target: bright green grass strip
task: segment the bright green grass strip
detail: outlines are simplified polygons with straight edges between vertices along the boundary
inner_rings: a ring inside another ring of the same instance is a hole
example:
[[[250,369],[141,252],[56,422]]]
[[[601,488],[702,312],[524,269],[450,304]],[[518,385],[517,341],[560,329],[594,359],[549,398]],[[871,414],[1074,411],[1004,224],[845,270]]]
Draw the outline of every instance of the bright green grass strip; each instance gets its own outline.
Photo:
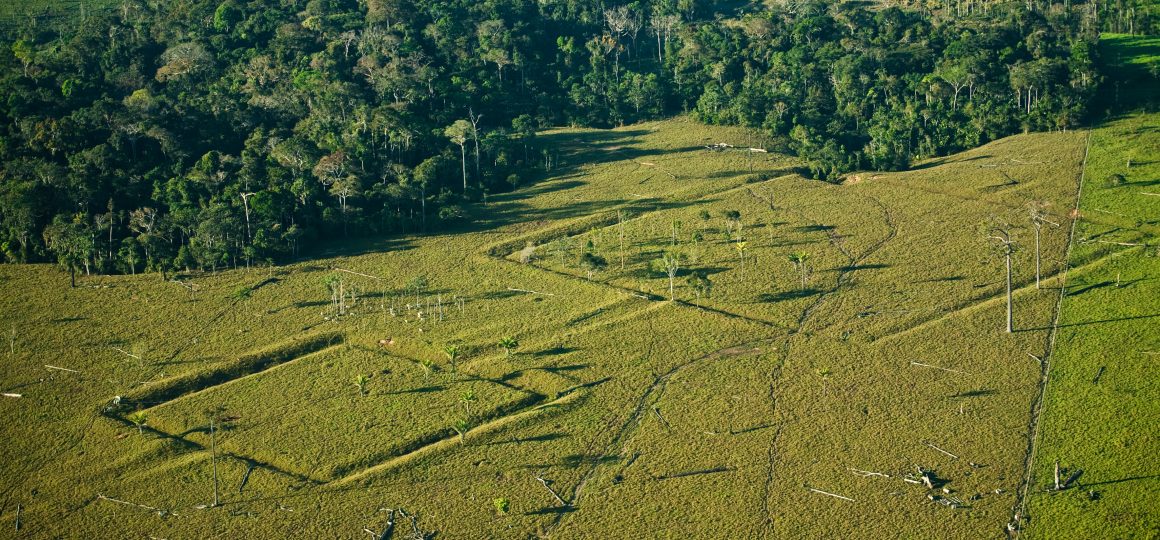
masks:
[[[1155,219],[1160,213],[1160,197],[1154,196],[1160,161],[1139,159],[1128,169],[1128,157],[1160,154],[1160,115],[1135,115],[1094,130],[1086,173],[1088,177],[1080,207],[1085,219],[1079,223],[1071,259],[1082,259],[1097,251],[1105,256],[1102,263],[1069,278],[1064,298],[1030,490],[1029,538],[1123,538],[1154,535],[1160,530],[1160,516],[1154,499],[1160,491],[1160,472],[1153,459],[1160,451],[1156,428],[1160,423],[1160,385],[1154,371],[1160,356],[1160,301],[1160,264],[1155,245]],[[1082,470],[1069,489],[1054,492],[1054,462],[1059,462],[1064,480]],[[1122,173],[1127,181],[1123,184],[1107,184],[1103,178]]]

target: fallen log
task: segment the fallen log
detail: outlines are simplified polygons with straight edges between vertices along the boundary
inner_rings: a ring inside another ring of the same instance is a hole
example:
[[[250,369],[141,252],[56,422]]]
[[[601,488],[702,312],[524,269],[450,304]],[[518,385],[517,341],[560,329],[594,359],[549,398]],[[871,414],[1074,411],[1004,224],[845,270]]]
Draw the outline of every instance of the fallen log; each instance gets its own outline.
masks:
[[[69,372],[74,373],[80,373],[80,371],[72,369],[55,366],[49,365],[44,365],[45,368],[52,370],[56,370]]]
[[[851,502],[856,502],[854,499],[833,493],[821,490],[806,486],[807,489],[812,492],[821,494],[840,499]]]
[[[852,473],[858,476],[865,477],[877,476],[878,477],[891,478],[891,475],[877,472],[870,471],[866,471],[853,468],[848,468]]]
[[[534,478],[540,482],[543,486],[556,500],[561,507],[565,507],[569,506],[568,503],[563,500],[554,489],[551,488],[547,480],[538,475],[535,475]]]
[[[924,442],[927,446],[940,452],[954,459],[959,459],[959,456],[958,456],[940,448],[929,442]]]

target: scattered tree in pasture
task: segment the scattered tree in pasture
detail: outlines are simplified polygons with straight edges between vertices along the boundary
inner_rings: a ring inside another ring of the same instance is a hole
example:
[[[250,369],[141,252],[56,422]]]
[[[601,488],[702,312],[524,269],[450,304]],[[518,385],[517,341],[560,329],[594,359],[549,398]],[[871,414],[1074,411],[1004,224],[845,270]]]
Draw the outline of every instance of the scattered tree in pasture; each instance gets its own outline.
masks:
[[[433,372],[435,368],[434,362],[427,358],[422,358],[419,362],[420,366],[424,369],[424,379],[428,379]]]
[[[519,347],[519,342],[514,337],[508,336],[499,340],[498,344],[505,352],[505,356],[510,357],[515,349]]]
[[[502,516],[508,514],[510,510],[510,501],[506,498],[501,497],[493,499],[493,504],[497,513]]]
[[[624,219],[624,211],[618,208],[617,213],[617,228],[619,249],[620,267],[621,271],[625,268],[627,251],[626,246],[627,235],[626,235]]]
[[[467,419],[460,419],[455,421],[452,427],[458,436],[461,444],[465,444],[466,440],[465,440],[467,432],[471,429],[471,422]]]
[[[471,418],[472,416],[471,405],[477,401],[477,397],[473,390],[468,390],[461,395],[459,401],[464,405],[466,417]]]
[[[460,347],[457,345],[449,345],[444,348],[444,352],[450,363],[452,373],[457,373],[457,360],[460,354]]]
[[[702,296],[707,297],[711,296],[712,288],[712,283],[709,277],[704,272],[692,272],[686,279],[686,283],[694,292],[698,301],[700,300]]]
[[[127,419],[135,425],[141,435],[143,435],[143,428],[146,424],[148,419],[148,413],[143,410],[138,410],[127,416]]]
[[[665,253],[663,257],[654,261],[655,266],[668,277],[670,293],[670,301],[674,301],[675,297],[674,286],[675,278],[681,267],[681,254],[669,251]]]
[[[822,381],[823,389],[823,396],[828,395],[828,392],[826,384],[832,374],[831,370],[828,368],[819,368],[817,372]]]
[[[741,278],[743,282],[745,279],[745,266],[747,251],[747,242],[743,241],[738,241],[734,243],[735,250],[738,252],[740,262]]]
[[[1013,316],[1012,311],[1013,301],[1012,278],[1012,256],[1016,249],[1016,244],[1011,237],[1011,226],[1003,223],[991,227],[986,233],[986,239],[994,242],[1000,253],[1005,259],[1006,313],[1006,333],[1013,333]]]
[[[520,263],[527,264],[533,261],[535,253],[536,246],[534,242],[529,240],[526,244],[524,248],[519,251],[517,255]]]
[[[324,281],[328,291],[331,296],[331,305],[336,316],[345,315],[347,306],[346,303],[346,297],[345,282],[340,274],[335,273],[328,276]]]
[[[227,424],[231,419],[225,415],[225,407],[220,406],[203,411],[203,415],[209,422],[209,433],[211,441],[211,459],[213,471],[213,502],[211,507],[216,507],[220,505],[219,492],[219,480],[217,462],[216,441],[217,433],[223,424]]]
[[[586,251],[580,259],[580,267],[586,271],[588,280],[591,280],[594,273],[602,271],[607,267],[607,261],[602,257]]]
[[[727,225],[727,229],[731,237],[736,226],[738,238],[741,234],[741,213],[737,210],[725,210],[722,214],[726,221]]]
[[[810,257],[808,253],[802,252],[795,252],[788,257],[791,263],[793,263],[800,276],[801,281],[800,288],[804,291],[807,287],[807,282],[809,271],[810,271],[808,263]]]

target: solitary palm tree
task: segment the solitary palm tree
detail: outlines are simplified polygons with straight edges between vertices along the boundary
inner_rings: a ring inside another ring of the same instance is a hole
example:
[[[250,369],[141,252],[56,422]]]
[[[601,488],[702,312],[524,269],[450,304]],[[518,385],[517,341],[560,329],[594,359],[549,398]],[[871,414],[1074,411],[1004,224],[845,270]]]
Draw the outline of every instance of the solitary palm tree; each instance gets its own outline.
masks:
[[[449,345],[444,348],[444,351],[450,362],[451,370],[454,374],[457,370],[456,362],[460,352],[458,345]]]
[[[129,420],[138,428],[139,434],[143,434],[143,427],[146,423],[148,414],[144,410],[139,410],[127,416]]]
[[[367,396],[367,385],[370,379],[370,376],[362,374],[360,374],[356,377],[354,382],[359,391],[360,395]]]
[[[789,256],[789,260],[793,263],[800,274],[801,278],[801,289],[805,291],[808,271],[807,264],[810,256],[804,252],[797,252]]]
[[[505,350],[505,356],[510,356],[513,350],[517,348],[519,345],[518,341],[513,337],[503,337],[499,342],[499,346]]]
[[[465,436],[467,432],[471,426],[467,419],[461,419],[456,421],[452,427],[456,432],[460,440],[461,444],[465,443]]]
[[[460,401],[464,404],[465,410],[468,417],[471,417],[471,404],[477,401],[477,398],[473,391],[469,390],[460,397]]]

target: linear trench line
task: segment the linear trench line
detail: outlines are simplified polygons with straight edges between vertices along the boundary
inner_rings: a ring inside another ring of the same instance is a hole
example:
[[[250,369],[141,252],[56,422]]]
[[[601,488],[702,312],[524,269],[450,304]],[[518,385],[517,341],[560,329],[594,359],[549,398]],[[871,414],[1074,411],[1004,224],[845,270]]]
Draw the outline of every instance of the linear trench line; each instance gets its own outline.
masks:
[[[1019,536],[1019,519],[1026,515],[1027,498],[1033,474],[1034,460],[1044,399],[1048,388],[1055,343],[1058,332],[1058,325],[1066,292],[1066,282],[1070,265],[1070,257],[1079,218],[1072,220],[1061,279],[1060,292],[1047,342],[1047,349],[1043,357],[1041,381],[1039,385],[1039,391],[1032,405],[1029,422],[1029,433],[1025,461],[1025,473],[1019,491],[1016,504],[1012,510],[1012,522],[1015,526],[1014,532],[1009,530],[1008,536],[1014,538]],[[1086,173],[1086,166],[1090,152],[1092,132],[1090,128],[1086,137],[1084,157],[1077,189],[1074,209],[1075,215],[1079,216]]]
[[[347,485],[365,478],[391,470],[404,465],[421,457],[439,450],[453,447],[459,443],[457,435],[441,439],[405,454],[393,457],[388,460],[344,477],[329,482],[326,486],[340,486]],[[465,439],[475,435],[490,433],[500,428],[546,411],[557,410],[561,407],[577,401],[585,393],[579,392],[571,392],[552,401],[520,410],[481,425],[466,432]]]

